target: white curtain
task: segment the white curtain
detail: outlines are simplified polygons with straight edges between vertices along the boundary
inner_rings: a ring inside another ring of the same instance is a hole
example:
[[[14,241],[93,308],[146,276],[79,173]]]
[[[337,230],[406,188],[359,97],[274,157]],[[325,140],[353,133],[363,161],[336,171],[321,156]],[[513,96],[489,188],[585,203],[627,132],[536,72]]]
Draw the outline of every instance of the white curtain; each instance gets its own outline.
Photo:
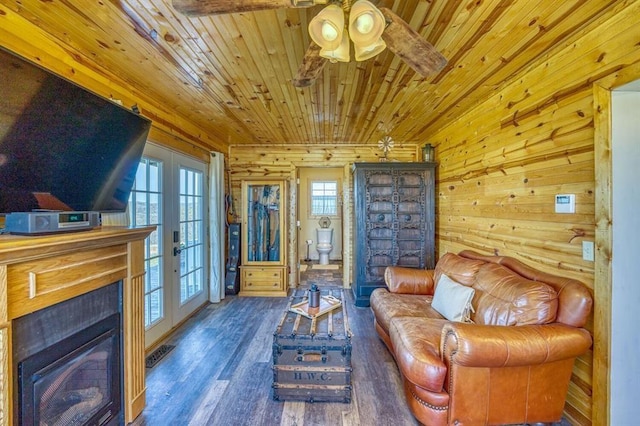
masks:
[[[210,270],[210,285],[209,298],[210,302],[215,303],[219,302],[224,298],[225,292],[224,280],[225,250],[225,195],[224,190],[225,186],[224,179],[224,154],[217,152],[211,152],[209,175],[209,212]]]

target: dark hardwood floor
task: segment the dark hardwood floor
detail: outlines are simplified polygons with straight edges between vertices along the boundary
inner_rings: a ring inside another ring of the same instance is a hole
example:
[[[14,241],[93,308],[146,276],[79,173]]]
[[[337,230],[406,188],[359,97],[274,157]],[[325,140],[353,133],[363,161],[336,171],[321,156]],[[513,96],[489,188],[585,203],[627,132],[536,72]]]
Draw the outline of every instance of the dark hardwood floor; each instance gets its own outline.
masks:
[[[280,402],[272,400],[272,351],[273,333],[287,305],[288,298],[244,298],[229,296],[222,302],[202,309],[164,343],[177,346],[155,366],[147,371],[147,407],[133,424],[138,426],[181,425],[417,425],[404,403],[399,376],[394,361],[373,329],[373,318],[369,308],[355,308],[350,291],[345,290],[345,294],[351,329],[353,333],[352,344],[352,403],[328,403]],[[313,271],[312,267],[305,276],[303,285],[330,275],[332,284],[341,283],[341,279],[335,280],[335,275],[341,274],[340,270]]]
[[[272,363],[273,333],[287,305],[288,298],[244,298],[229,296],[219,304],[211,304],[200,311],[163,343],[176,346],[157,365],[147,371],[147,407],[132,425],[140,426],[193,425],[249,425],[253,426],[300,425],[418,425],[406,406],[397,367],[391,356],[373,329],[373,317],[369,308],[355,308],[350,290],[344,289],[352,336],[352,400],[351,404],[331,403],[278,402],[273,400],[271,386],[273,380]],[[342,285],[341,270],[320,270],[311,268],[301,275],[301,285],[328,283]]]

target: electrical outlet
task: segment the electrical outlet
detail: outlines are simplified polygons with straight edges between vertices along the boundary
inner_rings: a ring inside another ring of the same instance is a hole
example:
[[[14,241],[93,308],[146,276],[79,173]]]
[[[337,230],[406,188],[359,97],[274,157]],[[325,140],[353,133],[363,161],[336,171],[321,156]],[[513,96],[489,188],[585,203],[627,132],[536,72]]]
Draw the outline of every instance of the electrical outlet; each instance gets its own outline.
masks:
[[[589,261],[593,262],[595,258],[594,253],[594,242],[590,241],[583,241],[582,244],[582,252],[583,260]]]

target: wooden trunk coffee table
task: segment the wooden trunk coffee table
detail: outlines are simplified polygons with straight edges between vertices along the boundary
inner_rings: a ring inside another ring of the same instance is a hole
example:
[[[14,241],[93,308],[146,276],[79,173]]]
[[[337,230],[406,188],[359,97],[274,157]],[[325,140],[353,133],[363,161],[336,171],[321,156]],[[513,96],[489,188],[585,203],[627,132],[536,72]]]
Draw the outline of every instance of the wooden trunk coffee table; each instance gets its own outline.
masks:
[[[296,289],[291,297],[283,316],[274,333],[273,346],[273,399],[278,400],[293,400],[311,402],[340,402],[349,403],[351,399],[351,336],[342,288],[335,287],[321,288],[321,302],[319,308],[309,308],[307,302],[308,289]]]

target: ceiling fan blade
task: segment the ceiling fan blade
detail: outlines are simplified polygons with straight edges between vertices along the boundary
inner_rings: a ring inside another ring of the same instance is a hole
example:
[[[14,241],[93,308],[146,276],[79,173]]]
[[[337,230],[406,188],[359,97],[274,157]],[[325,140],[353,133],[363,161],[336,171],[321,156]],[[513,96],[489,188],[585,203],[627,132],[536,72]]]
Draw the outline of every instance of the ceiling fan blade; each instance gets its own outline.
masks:
[[[447,64],[447,59],[419,34],[414,30],[402,19],[388,8],[381,7],[380,9],[387,20],[388,25],[382,35],[383,40],[386,42],[388,48],[418,73],[424,77],[439,71]]]
[[[248,12],[262,10],[282,8],[295,8],[308,7],[320,4],[326,4],[328,0],[171,0],[175,10],[185,15],[194,17],[199,16],[234,13],[239,12]]]
[[[306,52],[302,62],[298,70],[297,74],[293,80],[293,85],[296,87],[307,87],[313,84],[318,77],[328,60],[320,55],[321,47],[312,42]]]

